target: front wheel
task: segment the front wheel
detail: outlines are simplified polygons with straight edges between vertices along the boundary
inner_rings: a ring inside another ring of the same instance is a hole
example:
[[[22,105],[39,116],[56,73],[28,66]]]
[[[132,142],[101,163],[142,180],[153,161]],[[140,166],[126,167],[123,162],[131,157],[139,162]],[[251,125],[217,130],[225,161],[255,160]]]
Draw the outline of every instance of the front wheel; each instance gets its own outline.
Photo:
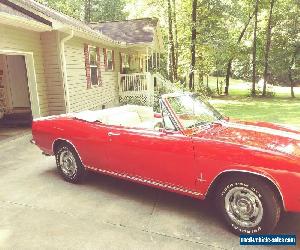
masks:
[[[59,172],[63,177],[66,180],[73,183],[77,183],[81,181],[83,179],[85,172],[85,170],[75,150],[70,145],[66,144],[62,144],[58,149],[55,155],[57,167]]]
[[[218,186],[216,190],[216,198],[215,203],[221,215],[225,220],[226,223],[235,234],[264,234],[272,232],[276,226],[279,220],[281,212],[281,207],[275,192],[273,190],[270,185],[261,179],[254,176],[239,176],[235,177],[229,177],[222,181]]]

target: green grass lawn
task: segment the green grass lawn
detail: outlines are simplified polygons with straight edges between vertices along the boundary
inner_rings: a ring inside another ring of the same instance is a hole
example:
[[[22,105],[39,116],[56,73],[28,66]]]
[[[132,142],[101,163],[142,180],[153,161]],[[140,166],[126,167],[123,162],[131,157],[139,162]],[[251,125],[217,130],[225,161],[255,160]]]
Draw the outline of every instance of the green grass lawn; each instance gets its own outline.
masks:
[[[211,104],[223,114],[236,119],[254,121],[264,121],[295,126],[300,129],[300,87],[296,88],[295,90],[297,98],[294,99],[290,98],[290,88],[286,87],[274,87],[275,96],[266,98],[258,97],[253,98],[248,96],[249,94],[248,88],[243,85],[247,84],[240,80],[234,80],[232,83],[229,96],[220,96],[215,97],[210,100]],[[215,79],[210,79],[209,84],[212,87]]]

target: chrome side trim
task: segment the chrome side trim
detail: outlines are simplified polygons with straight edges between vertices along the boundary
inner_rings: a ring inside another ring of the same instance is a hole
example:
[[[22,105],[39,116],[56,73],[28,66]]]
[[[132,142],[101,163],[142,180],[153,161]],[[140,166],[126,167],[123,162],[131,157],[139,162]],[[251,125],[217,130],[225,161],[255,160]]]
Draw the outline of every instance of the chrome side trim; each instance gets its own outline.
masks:
[[[225,170],[221,172],[216,176],[215,177],[211,182],[208,187],[206,192],[205,195],[206,196],[210,189],[212,185],[219,176],[224,173],[230,172],[234,172],[247,173],[259,176],[267,179],[274,184],[279,192],[284,209],[285,211],[285,204],[283,196],[279,185],[272,179],[271,178],[260,173],[250,171],[246,170],[234,169],[228,169],[230,170]]]
[[[181,192],[197,196],[202,196],[202,194],[201,193],[186,189],[182,188],[183,187],[173,186],[168,184],[160,183],[155,181],[144,179],[140,177],[136,177],[130,176],[126,174],[122,174],[117,172],[101,169],[88,166],[85,166],[89,169],[106,174],[119,177],[124,178],[135,181],[148,184],[159,187]]]

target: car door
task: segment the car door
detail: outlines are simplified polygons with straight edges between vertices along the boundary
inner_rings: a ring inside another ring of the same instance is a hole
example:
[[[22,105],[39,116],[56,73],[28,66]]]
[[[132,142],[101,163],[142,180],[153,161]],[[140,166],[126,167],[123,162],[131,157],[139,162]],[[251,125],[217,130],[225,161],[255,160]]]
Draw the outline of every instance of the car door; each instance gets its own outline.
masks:
[[[113,128],[109,130],[110,142],[107,147],[108,152],[109,168],[121,173],[133,175],[145,179],[170,185],[182,187],[189,190],[194,190],[197,176],[197,172],[195,166],[193,144],[191,137],[187,137],[179,132],[161,132],[152,130],[140,129]]]
[[[72,130],[72,140],[76,147],[79,153],[84,165],[90,168],[107,169],[108,163],[107,151],[107,147],[109,143],[109,139],[108,134],[109,130],[107,126],[104,126],[98,123],[93,123],[81,121],[74,121],[69,131]]]

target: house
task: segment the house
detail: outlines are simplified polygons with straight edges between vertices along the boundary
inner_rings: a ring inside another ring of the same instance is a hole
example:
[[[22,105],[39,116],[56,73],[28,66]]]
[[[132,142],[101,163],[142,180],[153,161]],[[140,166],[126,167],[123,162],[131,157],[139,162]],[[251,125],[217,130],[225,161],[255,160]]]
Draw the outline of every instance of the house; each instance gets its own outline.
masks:
[[[104,108],[118,105],[119,101],[124,101],[137,96],[146,104],[150,102],[153,94],[154,85],[159,77],[152,73],[160,66],[160,55],[163,51],[163,42],[158,20],[149,18],[116,22],[111,22],[87,24],[58,12],[48,7],[31,0],[0,0],[0,119],[5,114],[28,112],[34,117],[53,115],[90,109],[91,110]]]

